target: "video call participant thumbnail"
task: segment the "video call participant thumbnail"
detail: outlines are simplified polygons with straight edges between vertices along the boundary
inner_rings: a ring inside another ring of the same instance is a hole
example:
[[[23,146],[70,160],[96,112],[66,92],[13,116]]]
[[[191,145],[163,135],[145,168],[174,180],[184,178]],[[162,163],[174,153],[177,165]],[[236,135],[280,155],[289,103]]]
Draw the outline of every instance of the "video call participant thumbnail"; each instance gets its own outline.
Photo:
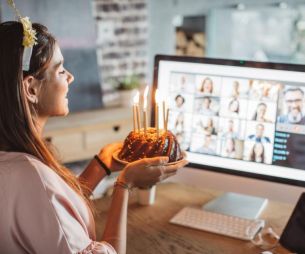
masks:
[[[211,94],[213,93],[213,89],[214,87],[213,82],[211,78],[208,77],[206,78],[202,81],[200,88],[199,89],[200,94],[201,93],[207,94]]]
[[[252,134],[248,136],[248,140],[253,141],[257,143],[269,143],[271,142],[269,137],[265,136],[264,135],[265,128],[263,124],[257,124],[256,127],[256,133],[254,134]]]
[[[258,104],[255,112],[252,118],[253,121],[266,122],[267,122],[271,123],[272,121],[270,119],[266,118],[267,106],[267,104],[262,102]]]
[[[235,158],[236,156],[236,144],[234,139],[232,138],[227,138],[229,139],[225,140],[224,144],[224,148],[222,154],[223,156],[231,158]]]
[[[297,87],[291,87],[284,91],[284,99],[285,107],[287,110],[287,114],[279,116],[277,120],[278,123],[291,124],[305,124],[305,119],[303,111],[304,103],[304,92],[301,88]]]
[[[185,102],[185,99],[182,95],[178,94],[175,98],[175,104],[177,109],[182,109],[183,106]]]
[[[218,112],[212,107],[213,101],[211,97],[204,97],[201,102],[201,104],[199,104],[200,108],[199,107],[198,113],[208,116],[214,116],[218,115]],[[214,103],[217,103],[215,100]]]
[[[213,118],[207,118],[206,122],[204,124],[201,120],[199,126],[200,124],[201,129],[205,135],[216,135],[217,133],[214,121],[213,122]]]
[[[265,163],[265,148],[263,143],[254,143],[250,151],[249,160],[255,162],[261,163]]]
[[[206,154],[216,155],[216,151],[213,142],[214,144],[214,142],[211,135],[205,135],[202,146],[195,152]]]
[[[233,138],[234,139],[238,138],[239,134],[238,133],[235,129],[234,122],[232,119],[230,119],[227,121],[227,125],[225,133],[224,131],[221,137],[225,139],[229,138]]]

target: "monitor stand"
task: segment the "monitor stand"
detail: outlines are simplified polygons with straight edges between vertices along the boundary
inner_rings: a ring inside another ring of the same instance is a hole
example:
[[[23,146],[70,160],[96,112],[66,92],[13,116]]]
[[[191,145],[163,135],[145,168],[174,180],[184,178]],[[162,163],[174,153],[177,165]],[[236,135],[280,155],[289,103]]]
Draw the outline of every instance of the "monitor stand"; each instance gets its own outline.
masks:
[[[203,205],[202,208],[207,211],[228,215],[238,217],[249,219],[257,219],[267,204],[268,200],[263,198],[252,196],[228,192],[217,198]]]

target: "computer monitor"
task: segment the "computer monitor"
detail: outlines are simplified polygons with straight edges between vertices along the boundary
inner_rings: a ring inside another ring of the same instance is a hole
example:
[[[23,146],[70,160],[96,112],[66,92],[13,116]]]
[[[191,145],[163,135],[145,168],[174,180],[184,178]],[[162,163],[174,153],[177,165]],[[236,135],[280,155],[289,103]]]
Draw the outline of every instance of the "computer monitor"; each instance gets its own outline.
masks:
[[[271,181],[305,187],[305,66],[298,65],[217,59],[173,56],[157,55],[155,59],[153,88],[158,90],[168,101],[169,111],[168,129],[174,133],[185,151],[192,167]],[[152,110],[152,125],[156,113]],[[159,121],[159,127],[163,128],[163,122]]]

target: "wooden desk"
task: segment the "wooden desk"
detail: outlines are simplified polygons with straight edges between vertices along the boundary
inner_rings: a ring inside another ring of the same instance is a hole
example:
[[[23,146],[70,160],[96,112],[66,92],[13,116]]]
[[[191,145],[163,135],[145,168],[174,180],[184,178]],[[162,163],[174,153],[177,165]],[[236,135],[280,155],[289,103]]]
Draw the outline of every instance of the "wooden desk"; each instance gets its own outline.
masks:
[[[256,247],[250,242],[235,239],[171,224],[168,221],[182,208],[189,205],[198,207],[221,194],[221,192],[210,190],[201,190],[191,187],[174,183],[164,183],[157,186],[156,201],[154,205],[150,206],[141,206],[136,203],[137,196],[134,192],[130,198],[128,214],[128,224],[127,253],[132,254],[196,254],[244,254],[261,253],[260,249]],[[280,234],[286,224],[293,209],[292,205],[274,202],[270,201],[261,216],[275,231]],[[97,209],[97,216],[96,220],[97,228],[97,236],[100,238],[103,231],[107,214],[111,199],[110,197],[105,197],[95,201]],[[278,246],[276,254],[289,252]]]

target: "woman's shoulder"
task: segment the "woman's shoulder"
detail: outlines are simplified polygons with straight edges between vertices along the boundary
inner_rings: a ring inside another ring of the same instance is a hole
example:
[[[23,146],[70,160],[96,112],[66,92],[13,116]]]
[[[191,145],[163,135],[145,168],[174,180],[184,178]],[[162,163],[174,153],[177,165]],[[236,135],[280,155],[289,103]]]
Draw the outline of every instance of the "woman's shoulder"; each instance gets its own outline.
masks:
[[[7,209],[13,211],[14,207],[13,204],[22,210],[30,202],[35,202],[42,198],[46,200],[48,190],[56,189],[51,186],[57,183],[52,184],[52,178],[54,182],[58,182],[58,180],[54,180],[51,169],[49,168],[35,157],[26,153],[16,152],[4,152],[0,151],[0,188],[3,196],[6,200],[1,200],[0,204],[5,205]],[[41,202],[37,202],[37,206],[42,204]],[[9,196],[11,201],[7,202]]]
[[[26,153],[20,152],[6,152],[0,151],[0,176],[9,176],[16,180],[16,181],[20,179],[23,183],[25,180],[29,180],[33,182],[37,181],[51,184],[55,180],[60,178],[53,170],[34,156]]]
[[[0,207],[5,207],[4,213],[0,213],[0,225],[4,227],[5,232],[9,232],[13,229],[14,236],[21,240],[17,242],[23,246],[31,243],[31,247],[37,253],[44,253],[41,250],[48,246],[49,252],[56,253],[60,252],[71,253],[79,253],[88,246],[94,237],[94,221],[85,203],[52,169],[43,163],[37,158],[29,154],[12,152],[0,152]],[[13,242],[15,240],[10,240],[11,235],[7,233],[6,238]],[[22,238],[26,234],[27,238]]]
[[[29,169],[37,168],[41,168],[48,167],[33,155],[21,152],[12,152],[0,151],[0,168],[1,168],[5,169],[2,167],[6,166],[10,168],[10,170],[19,171],[23,171]]]
[[[20,152],[12,152],[0,151],[0,169],[3,171],[12,171],[16,172],[20,171],[21,172],[25,171],[34,167],[41,166],[44,164],[37,159],[37,158],[32,155],[26,153]]]
[[[33,198],[38,195],[44,195],[50,199],[55,195],[59,194],[68,201],[69,200],[77,203],[79,200],[79,196],[74,191],[54,170],[34,156],[25,153],[15,152],[0,152],[0,190],[9,193],[15,193],[15,197],[27,197],[32,196]],[[83,209],[85,207],[81,205]]]
[[[47,195],[51,195],[59,193],[69,199],[73,200],[78,201],[79,197],[76,193],[54,170],[34,156],[29,154],[17,152],[0,152],[0,187],[3,182],[7,187],[5,188],[13,190],[17,193],[24,192],[22,195],[26,195],[26,191],[31,191],[34,189],[39,190],[43,190],[49,194]],[[12,184],[12,187],[7,186]]]

